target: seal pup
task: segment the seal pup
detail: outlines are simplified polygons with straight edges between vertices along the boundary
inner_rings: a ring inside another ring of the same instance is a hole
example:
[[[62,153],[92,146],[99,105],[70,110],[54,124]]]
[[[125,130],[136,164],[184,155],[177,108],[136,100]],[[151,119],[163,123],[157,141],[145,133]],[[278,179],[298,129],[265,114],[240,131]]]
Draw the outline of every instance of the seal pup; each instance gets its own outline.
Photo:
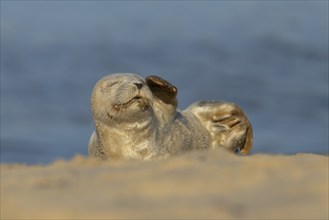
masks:
[[[95,125],[95,130],[90,137],[88,149],[89,155],[106,160],[111,159],[134,159],[147,160],[162,159],[178,155],[188,151],[224,148],[234,152],[248,153],[252,147],[252,130],[251,125],[240,107],[232,103],[209,101],[196,102],[183,111],[177,110],[177,88],[167,81],[158,76],[149,76],[144,80],[140,75],[129,73],[116,73],[104,77],[97,82],[92,93],[91,104],[93,117]]]

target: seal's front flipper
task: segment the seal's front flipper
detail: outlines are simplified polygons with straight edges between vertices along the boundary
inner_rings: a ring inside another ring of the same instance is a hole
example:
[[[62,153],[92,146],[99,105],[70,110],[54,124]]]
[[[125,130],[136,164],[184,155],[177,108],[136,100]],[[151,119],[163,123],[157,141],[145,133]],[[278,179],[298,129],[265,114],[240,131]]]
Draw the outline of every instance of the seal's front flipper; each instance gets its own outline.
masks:
[[[161,77],[152,75],[153,76],[150,76],[146,77],[146,82],[149,87],[154,95],[161,100],[166,103],[173,103],[173,101],[177,102],[176,99],[177,92],[177,88],[167,81]]]
[[[166,125],[171,123],[174,119],[176,114],[177,102],[176,96],[177,94],[177,88],[170,83],[166,80],[158,76],[151,75],[153,76],[148,76],[145,80],[153,95],[154,101],[153,99],[153,104],[155,108],[155,113],[157,116],[158,120],[160,120],[162,125]]]
[[[212,148],[218,148],[222,147],[234,152],[239,152],[244,155],[248,154],[252,148],[253,140],[252,128],[251,125],[243,111],[240,107],[232,103],[213,101],[203,101],[192,104],[186,111],[189,111],[193,113],[207,129],[209,131],[212,138]]]

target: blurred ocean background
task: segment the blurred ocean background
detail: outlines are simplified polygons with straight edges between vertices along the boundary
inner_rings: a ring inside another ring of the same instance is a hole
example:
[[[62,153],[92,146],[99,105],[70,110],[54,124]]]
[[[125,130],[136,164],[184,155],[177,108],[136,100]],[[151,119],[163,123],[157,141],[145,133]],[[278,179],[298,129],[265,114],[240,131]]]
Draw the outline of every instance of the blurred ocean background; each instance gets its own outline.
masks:
[[[184,109],[194,101],[206,99],[231,101],[241,105],[250,118],[254,131],[254,148],[252,153],[293,154],[302,152],[328,154],[328,1],[163,1],[157,2],[143,1],[1,1],[1,163],[17,162],[32,164],[49,163],[60,158],[68,159],[77,154],[87,154],[88,139],[94,128],[90,108],[90,97],[94,84],[105,74],[119,72],[134,72],[143,76],[158,74],[178,87],[179,108]]]

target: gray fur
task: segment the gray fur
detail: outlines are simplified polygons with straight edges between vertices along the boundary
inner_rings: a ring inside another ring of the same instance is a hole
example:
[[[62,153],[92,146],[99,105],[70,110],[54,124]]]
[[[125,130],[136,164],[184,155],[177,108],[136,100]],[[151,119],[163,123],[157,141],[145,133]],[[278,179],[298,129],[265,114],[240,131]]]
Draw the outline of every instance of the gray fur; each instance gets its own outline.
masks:
[[[98,81],[94,88],[91,101],[93,116],[96,128],[90,138],[88,151],[89,155],[106,160],[111,159],[134,159],[149,160],[169,158],[189,151],[223,147],[233,151],[244,149],[247,138],[250,146],[246,147],[248,154],[252,144],[252,133],[250,124],[240,108],[233,104],[222,102],[210,102],[206,101],[195,103],[183,112],[177,109],[177,102],[176,97],[177,89],[165,80],[155,76],[149,77],[146,81],[138,75],[129,73],[107,75]],[[249,128],[249,137],[247,134]]]

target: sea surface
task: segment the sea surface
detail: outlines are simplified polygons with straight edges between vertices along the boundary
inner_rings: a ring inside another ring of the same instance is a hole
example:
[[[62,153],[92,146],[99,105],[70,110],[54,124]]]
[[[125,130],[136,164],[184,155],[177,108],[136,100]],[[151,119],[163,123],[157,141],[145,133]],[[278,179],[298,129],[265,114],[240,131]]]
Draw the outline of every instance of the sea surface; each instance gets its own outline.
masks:
[[[104,75],[117,72],[133,72],[144,76],[157,74],[168,80],[178,88],[179,109],[183,109],[196,100],[224,100],[238,103],[245,111],[253,125],[254,135],[253,154],[261,153],[282,154],[311,153],[328,154],[328,1],[162,1],[158,2],[142,1],[1,1],[1,163],[46,164],[60,158],[68,159],[77,154],[87,155],[88,139],[94,128],[90,108],[90,97],[94,85]]]

